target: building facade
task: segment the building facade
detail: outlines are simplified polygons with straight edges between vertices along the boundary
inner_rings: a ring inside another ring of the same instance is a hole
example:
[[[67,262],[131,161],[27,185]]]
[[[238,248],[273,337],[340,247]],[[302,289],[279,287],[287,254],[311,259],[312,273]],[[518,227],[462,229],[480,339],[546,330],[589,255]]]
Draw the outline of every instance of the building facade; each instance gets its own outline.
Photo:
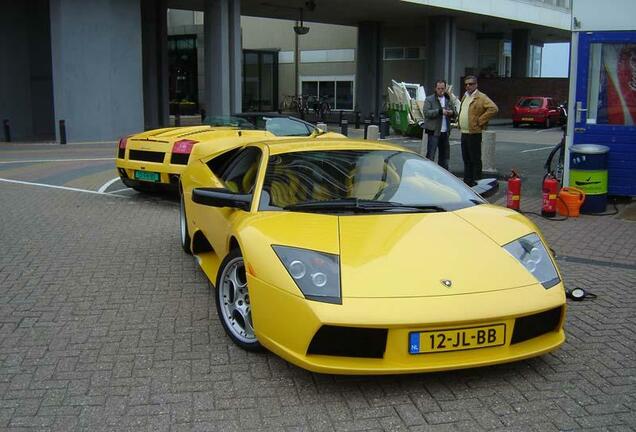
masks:
[[[275,109],[286,97],[297,92],[331,95],[335,109],[358,109],[365,115],[381,112],[385,88],[391,79],[430,85],[434,79],[445,79],[456,86],[466,73],[497,76],[524,77],[537,72],[536,62],[531,61],[543,43],[569,40],[571,24],[570,0],[502,0],[486,2],[459,0],[353,0],[345,4],[336,0],[288,0],[275,3],[252,0],[34,0],[27,2],[0,2],[0,49],[12,60],[0,64],[0,119],[8,121],[14,140],[59,140],[58,122],[64,121],[69,142],[113,140],[124,134],[169,124],[170,108],[195,112],[203,107],[209,115],[221,115],[248,109]],[[169,10],[195,11],[189,24],[170,23]],[[298,37],[300,63],[296,74],[295,63],[296,51],[294,26],[303,20],[309,32]]]

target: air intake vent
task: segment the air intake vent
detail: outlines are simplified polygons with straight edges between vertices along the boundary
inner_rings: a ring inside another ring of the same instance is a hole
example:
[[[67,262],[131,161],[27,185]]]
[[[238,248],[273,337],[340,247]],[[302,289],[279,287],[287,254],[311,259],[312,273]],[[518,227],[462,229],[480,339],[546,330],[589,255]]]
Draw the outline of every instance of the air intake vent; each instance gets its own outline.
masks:
[[[383,358],[386,346],[388,330],[386,329],[343,327],[323,325],[314,336],[310,344],[307,354],[353,357],[372,358]]]
[[[185,154],[173,153],[171,156],[171,164],[174,164],[187,165],[189,158],[190,154]]]
[[[129,152],[129,160],[145,161],[150,162],[157,162],[161,163],[164,159],[164,152],[158,152],[135,150],[130,149]]]
[[[561,307],[516,319],[515,322],[511,343],[514,344],[522,342],[555,330],[556,330],[561,320],[562,309]]]

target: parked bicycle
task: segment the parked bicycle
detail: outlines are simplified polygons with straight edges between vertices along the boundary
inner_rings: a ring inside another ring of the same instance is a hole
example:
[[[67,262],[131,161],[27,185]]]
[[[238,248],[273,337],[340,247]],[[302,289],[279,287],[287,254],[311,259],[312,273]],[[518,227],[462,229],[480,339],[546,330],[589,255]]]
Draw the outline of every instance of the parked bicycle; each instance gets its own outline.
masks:
[[[326,117],[331,111],[331,106],[329,103],[329,96],[325,95],[318,96],[309,95],[311,96],[307,96],[307,106],[315,112],[316,120],[321,121],[325,121]]]
[[[561,185],[563,184],[564,168],[564,163],[567,128],[567,124],[562,125],[563,134],[561,140],[551,151],[547,158],[544,166],[546,173],[551,173]]]

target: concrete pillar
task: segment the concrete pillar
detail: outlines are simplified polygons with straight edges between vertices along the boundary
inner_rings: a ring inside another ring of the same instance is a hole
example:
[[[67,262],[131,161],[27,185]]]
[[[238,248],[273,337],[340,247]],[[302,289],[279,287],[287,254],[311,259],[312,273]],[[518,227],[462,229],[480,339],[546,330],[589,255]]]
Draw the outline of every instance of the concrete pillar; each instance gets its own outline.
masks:
[[[51,45],[55,124],[65,119],[68,142],[89,141],[113,141],[123,135],[143,130],[143,95],[140,0],[104,0],[87,2],[79,0],[50,0]]]
[[[231,0],[229,7],[229,46],[230,68],[230,109],[231,113],[240,113],[242,110],[242,49],[241,26],[240,17],[241,15],[240,0]]]
[[[382,85],[383,47],[381,29],[381,24],[377,22],[363,22],[358,24],[357,52],[355,93],[356,103],[356,109],[360,111],[363,117],[367,117],[372,113],[378,117],[382,107],[382,96],[383,92]]]
[[[482,144],[481,148],[482,166],[482,170],[483,176],[497,176],[497,171],[495,159],[496,139],[496,133],[493,131],[489,131],[487,130],[482,132]]]
[[[0,2],[0,53],[3,53],[0,62],[0,121],[9,120],[10,134],[13,141],[34,140],[53,140],[55,136],[53,114],[53,91],[52,84],[49,4],[48,0],[33,0],[28,2]],[[4,140],[3,130],[0,134],[0,139]]]
[[[450,84],[454,84],[455,93],[461,92],[461,86],[458,86],[460,77],[456,75],[456,52],[457,30],[454,17],[442,16],[435,16],[429,18],[428,34],[426,72],[426,87],[427,95],[431,93],[435,81],[441,79],[445,80]]]
[[[230,57],[229,42],[230,36],[229,13],[231,0],[205,0],[204,11],[204,45],[205,49],[204,58],[205,63],[204,70],[205,81],[204,98],[205,105],[209,116],[220,116],[229,115],[231,110],[230,93],[231,86],[230,77]]]
[[[143,80],[144,124],[145,130],[167,126],[169,121],[168,59],[167,40],[167,11],[166,0],[141,0],[142,32]]]
[[[528,77],[530,54],[530,30],[526,29],[514,29],[512,32],[511,61],[511,78],[523,78]]]

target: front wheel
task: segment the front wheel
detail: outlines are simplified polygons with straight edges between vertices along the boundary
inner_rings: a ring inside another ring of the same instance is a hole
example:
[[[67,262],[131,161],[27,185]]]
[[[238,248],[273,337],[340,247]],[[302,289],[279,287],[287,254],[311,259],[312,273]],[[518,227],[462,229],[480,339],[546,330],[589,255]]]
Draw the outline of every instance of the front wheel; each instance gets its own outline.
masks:
[[[255,335],[251,314],[251,307],[244,260],[239,250],[234,248],[225,258],[221,264],[216,286],[216,306],[220,321],[225,331],[235,344],[248,351],[260,351],[262,348]]]
[[[183,192],[180,197],[179,226],[180,224],[180,238],[182,249],[188,254],[192,254],[191,245],[191,238],[188,230],[184,199]]]

